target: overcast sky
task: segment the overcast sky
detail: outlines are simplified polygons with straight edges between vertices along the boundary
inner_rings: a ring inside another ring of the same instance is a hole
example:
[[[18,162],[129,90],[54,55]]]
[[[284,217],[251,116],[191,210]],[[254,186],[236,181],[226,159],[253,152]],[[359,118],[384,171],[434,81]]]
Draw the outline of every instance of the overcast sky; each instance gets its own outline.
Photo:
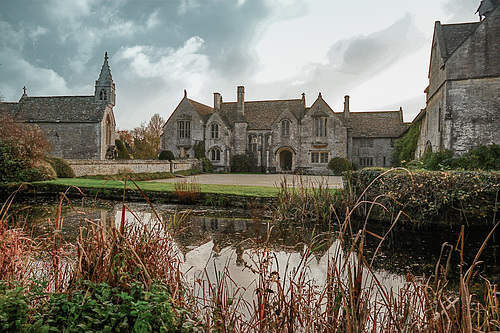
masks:
[[[258,100],[300,98],[304,91],[308,107],[314,102],[319,92],[335,111],[342,111],[344,94],[351,95],[351,111],[404,109],[405,121],[411,121],[425,104],[424,90],[428,83],[427,75],[434,22],[450,23],[479,21],[475,13],[480,0],[357,0],[172,0],[140,1],[64,0],[0,0],[0,93],[5,101],[18,101],[25,85],[29,96],[92,95],[106,51],[109,55],[109,61],[117,93],[115,115],[119,129],[130,129],[149,120],[155,112],[167,119],[182,98],[184,88],[188,93],[188,98],[213,106],[213,92],[221,92],[224,101],[236,101],[236,86],[245,85],[245,100]]]

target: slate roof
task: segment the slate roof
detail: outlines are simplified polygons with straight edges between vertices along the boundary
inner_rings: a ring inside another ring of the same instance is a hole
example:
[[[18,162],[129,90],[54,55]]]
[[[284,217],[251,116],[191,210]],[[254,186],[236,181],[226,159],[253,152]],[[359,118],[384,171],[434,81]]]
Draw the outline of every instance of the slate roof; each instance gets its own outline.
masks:
[[[236,122],[244,122],[248,123],[247,129],[252,130],[270,129],[272,124],[279,116],[283,112],[287,110],[291,112],[297,119],[301,119],[304,108],[303,99],[292,99],[288,100],[253,101],[244,101],[244,115],[242,118],[237,111],[237,102],[222,103],[220,112],[227,120],[231,127]]]
[[[341,116],[352,130],[352,137],[361,137],[398,138],[406,129],[408,125],[403,122],[402,115],[402,111],[375,111],[373,112],[350,112],[347,121],[343,116]]]
[[[451,24],[441,25],[440,22],[437,22],[437,27],[438,39],[440,44],[441,50],[441,55],[444,59],[448,59],[455,51],[467,38],[477,27],[481,22],[476,22],[456,24]]]
[[[195,101],[191,99],[187,99],[190,103],[195,111],[202,117],[205,122],[207,121],[210,116],[213,112],[213,108],[210,107],[201,103]]]
[[[0,112],[3,113],[5,112],[6,113],[11,116],[14,114],[18,107],[18,103],[16,102],[0,102]]]
[[[21,120],[29,122],[64,123],[94,123],[101,122],[108,102],[96,101],[94,96],[67,96],[45,97],[35,97],[23,96],[17,105],[17,109],[15,113],[15,118]]]

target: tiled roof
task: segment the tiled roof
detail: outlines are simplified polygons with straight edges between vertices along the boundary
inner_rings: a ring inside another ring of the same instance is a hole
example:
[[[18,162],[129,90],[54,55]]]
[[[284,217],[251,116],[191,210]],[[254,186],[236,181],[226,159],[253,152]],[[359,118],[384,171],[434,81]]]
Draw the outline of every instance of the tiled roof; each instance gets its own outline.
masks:
[[[254,101],[244,101],[244,116],[242,117],[237,114],[237,102],[222,103],[220,113],[226,117],[231,125],[237,122],[248,122],[248,129],[270,129],[273,122],[277,119],[280,114],[286,110],[290,111],[297,119],[300,119],[304,110],[303,99],[291,99],[289,100]]]
[[[188,100],[192,106],[195,111],[200,114],[200,115],[203,119],[206,122],[210,116],[213,112],[213,108],[210,107],[201,103],[195,101],[191,99],[188,99]]]
[[[472,23],[452,24],[440,25],[442,34],[442,43],[444,43],[444,49],[441,55],[446,58],[446,59],[450,57],[460,45],[476,28],[481,22],[470,22]]]
[[[87,123],[94,123],[102,121],[107,102],[96,101],[94,96],[58,96],[56,97],[23,97],[18,104],[18,109],[15,115],[17,119],[29,122],[64,122]]]
[[[18,104],[17,102],[0,102],[0,112],[3,113],[7,113],[7,114],[12,116],[15,112],[17,110]]]
[[[403,123],[402,115],[402,111],[376,111],[372,112],[350,112],[347,122],[350,128],[352,128],[352,137],[366,137],[395,138],[400,136],[407,128],[407,124]],[[343,118],[343,116],[338,115]]]

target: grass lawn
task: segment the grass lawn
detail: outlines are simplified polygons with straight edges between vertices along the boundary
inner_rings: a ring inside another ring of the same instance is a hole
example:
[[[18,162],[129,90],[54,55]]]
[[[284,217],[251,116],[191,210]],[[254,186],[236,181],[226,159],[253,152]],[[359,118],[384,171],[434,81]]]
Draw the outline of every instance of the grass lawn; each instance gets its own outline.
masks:
[[[279,187],[248,186],[234,185],[204,184],[200,184],[200,189],[202,193],[224,194],[257,197],[274,197],[279,192]],[[42,183],[69,186],[74,186],[82,188],[123,189],[125,181],[89,179],[77,178],[62,178],[56,180],[41,182]],[[166,183],[137,181],[136,183],[138,187],[144,191],[171,192],[175,191],[175,183]],[[126,184],[127,188],[133,190],[138,189],[132,181],[127,181]]]

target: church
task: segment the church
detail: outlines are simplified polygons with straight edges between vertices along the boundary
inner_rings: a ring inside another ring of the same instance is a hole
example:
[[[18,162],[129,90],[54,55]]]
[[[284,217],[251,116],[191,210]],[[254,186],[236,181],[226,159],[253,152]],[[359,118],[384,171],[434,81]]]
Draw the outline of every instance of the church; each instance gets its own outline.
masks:
[[[349,160],[362,167],[371,166],[390,166],[391,156],[395,141],[408,127],[403,121],[403,109],[392,111],[351,112],[349,106],[349,96],[345,96],[343,112],[335,112],[323,98],[321,92],[311,106],[307,107],[305,94],[296,99],[253,101],[245,101],[245,87],[239,86],[236,93],[236,102],[223,102],[221,93],[214,93],[214,106],[208,106],[188,98],[186,90],[183,98],[164,125],[161,143],[162,150],[171,150],[176,157],[185,158],[194,157],[195,146],[200,145],[204,147],[206,157],[212,162],[215,171],[231,171],[231,158],[236,155],[244,155],[249,158],[254,172],[299,172],[311,174],[329,174],[328,163],[333,157],[338,156]]]
[[[413,122],[421,122],[421,131],[416,154],[417,159],[427,152],[449,150],[455,155],[462,155],[480,145],[500,144],[500,0],[483,0],[478,10],[481,20],[477,22],[454,24],[442,24],[438,21],[435,23],[429,70],[429,86],[425,89],[426,97],[426,106]]]
[[[18,102],[0,102],[0,112],[8,112],[15,120],[36,125],[42,129],[52,146],[49,155],[69,159],[83,159],[102,160],[113,157],[115,153],[115,120],[113,109],[116,97],[115,92],[115,85],[113,81],[106,52],[99,77],[95,84],[94,95],[86,96],[50,96],[36,97],[28,96],[26,87]]]

